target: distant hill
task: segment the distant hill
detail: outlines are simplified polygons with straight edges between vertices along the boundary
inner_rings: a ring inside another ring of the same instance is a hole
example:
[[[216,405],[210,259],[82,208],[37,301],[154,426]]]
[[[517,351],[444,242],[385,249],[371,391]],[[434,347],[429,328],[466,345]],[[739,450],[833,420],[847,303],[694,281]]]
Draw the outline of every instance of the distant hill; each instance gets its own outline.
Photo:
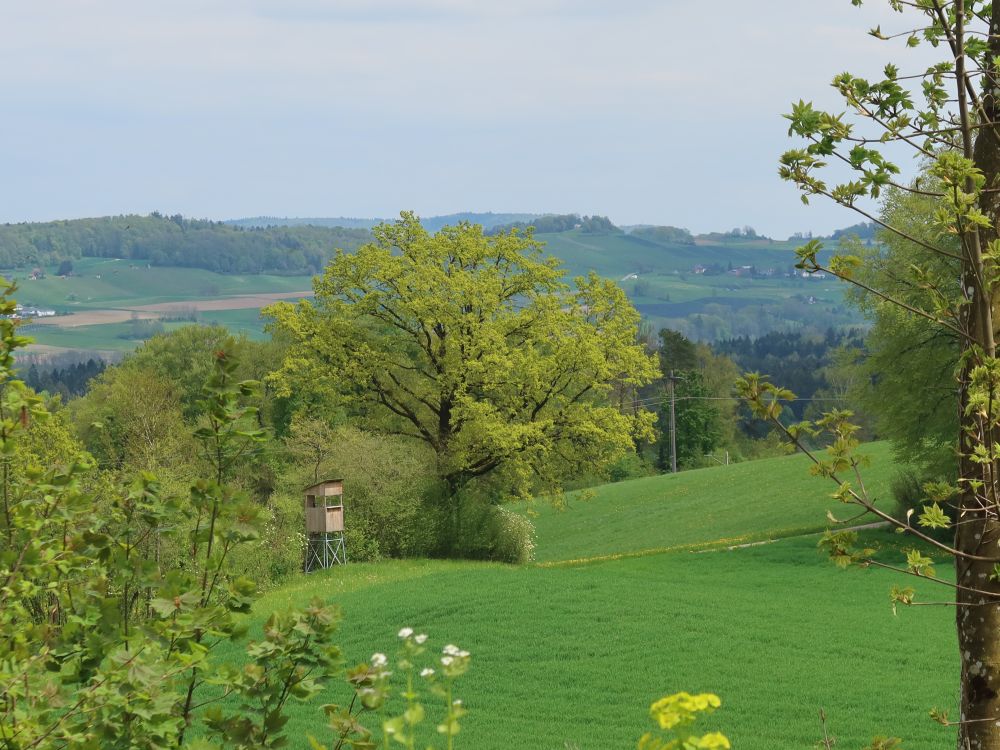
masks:
[[[245,228],[255,228],[296,226],[336,227],[370,229],[377,224],[394,220],[387,218],[309,217],[266,217],[262,216],[229,220],[224,223]],[[488,212],[484,213],[463,212],[452,214],[420,218],[422,225],[430,232],[436,232],[445,226],[453,225],[464,221],[481,225],[488,230],[501,225],[506,225],[518,222],[529,222],[536,218],[539,214],[513,213],[498,213]]]
[[[488,232],[532,225],[546,252],[560,259],[572,277],[593,271],[619,284],[653,327],[668,326],[700,340],[761,336],[766,332],[851,327],[864,323],[857,311],[843,303],[843,285],[823,274],[803,275],[793,267],[799,238],[781,242],[758,235],[751,227],[698,235],[674,226],[635,226],[628,232],[600,215],[464,213],[427,218],[424,223],[431,232],[462,220],[482,223]],[[373,223],[375,219],[245,219],[236,224],[156,214],[0,225],[0,269],[41,269],[50,274],[64,274],[62,264],[83,258],[129,260],[136,266],[196,268],[226,274],[265,274],[309,276],[320,272],[338,247],[351,252],[372,238],[365,226],[341,227],[335,223]],[[872,228],[867,225],[844,229],[834,235],[855,234],[870,238]],[[820,259],[826,262],[838,243],[830,240]]]
[[[250,273],[305,274],[318,273],[332,256],[334,248],[355,249],[371,238],[367,229],[308,226],[285,226],[250,229],[213,221],[188,219],[178,215],[168,217],[155,212],[149,216],[131,215],[49,222],[0,225],[0,269],[50,265],[83,257],[128,259],[155,266],[174,266],[198,268],[224,273]]]

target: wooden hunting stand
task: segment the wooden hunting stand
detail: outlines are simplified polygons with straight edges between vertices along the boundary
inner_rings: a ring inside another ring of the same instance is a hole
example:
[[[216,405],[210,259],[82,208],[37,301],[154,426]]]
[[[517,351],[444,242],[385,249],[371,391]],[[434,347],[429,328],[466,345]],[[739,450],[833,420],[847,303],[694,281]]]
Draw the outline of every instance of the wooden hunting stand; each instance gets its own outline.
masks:
[[[318,568],[328,568],[335,564],[347,564],[344,531],[343,480],[337,479],[320,482],[305,489],[305,517],[307,541],[304,570],[309,572]]]

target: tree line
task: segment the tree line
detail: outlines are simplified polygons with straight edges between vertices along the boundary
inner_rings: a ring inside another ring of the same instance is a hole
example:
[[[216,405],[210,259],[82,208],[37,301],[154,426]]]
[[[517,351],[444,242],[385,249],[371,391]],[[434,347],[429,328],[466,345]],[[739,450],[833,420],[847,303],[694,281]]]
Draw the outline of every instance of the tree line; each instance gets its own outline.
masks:
[[[127,259],[156,266],[194,267],[222,273],[316,274],[332,256],[334,246],[354,250],[370,238],[368,230],[309,226],[245,228],[218,222],[185,218],[179,215],[167,216],[155,212],[147,216],[133,215],[36,223],[0,224],[0,267],[15,268],[58,264],[64,261],[86,257]]]

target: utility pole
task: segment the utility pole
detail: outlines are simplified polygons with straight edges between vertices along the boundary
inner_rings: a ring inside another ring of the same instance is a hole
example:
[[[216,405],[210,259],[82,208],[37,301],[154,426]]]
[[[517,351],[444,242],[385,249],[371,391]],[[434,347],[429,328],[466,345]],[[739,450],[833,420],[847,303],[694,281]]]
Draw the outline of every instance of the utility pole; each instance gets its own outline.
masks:
[[[676,427],[675,403],[676,399],[676,393],[675,382],[684,379],[675,375],[672,369],[668,377],[670,400],[670,433],[671,455],[671,473],[677,473]]]

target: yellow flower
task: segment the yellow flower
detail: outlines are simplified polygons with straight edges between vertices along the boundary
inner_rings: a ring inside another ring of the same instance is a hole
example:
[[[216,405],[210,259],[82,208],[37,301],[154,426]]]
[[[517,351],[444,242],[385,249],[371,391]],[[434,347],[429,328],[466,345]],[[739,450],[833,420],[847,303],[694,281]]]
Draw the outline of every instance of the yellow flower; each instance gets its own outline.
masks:
[[[669,729],[689,723],[695,720],[699,712],[709,713],[721,705],[721,701],[716,695],[708,693],[693,695],[686,692],[681,692],[662,698],[651,705],[650,710],[650,717],[657,722],[661,729]]]
[[[731,746],[727,738],[722,733],[714,732],[702,736],[697,742],[696,747],[702,750],[730,750]]]

